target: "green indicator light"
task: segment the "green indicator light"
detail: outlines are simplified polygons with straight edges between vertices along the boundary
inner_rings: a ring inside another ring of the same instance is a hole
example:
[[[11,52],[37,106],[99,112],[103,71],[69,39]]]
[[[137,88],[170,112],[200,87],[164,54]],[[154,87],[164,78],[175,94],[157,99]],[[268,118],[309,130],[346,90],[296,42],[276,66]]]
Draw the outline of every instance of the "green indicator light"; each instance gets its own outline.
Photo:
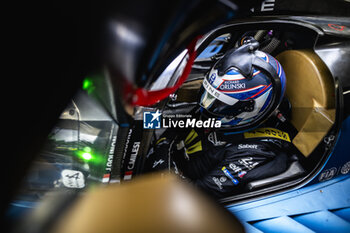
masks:
[[[84,147],[83,151],[84,149],[84,152],[89,153],[92,151],[91,147],[87,147],[89,146],[85,147]]]
[[[83,82],[82,89],[88,92],[89,95],[94,89],[95,89],[94,84],[90,78],[88,77],[84,79]]]
[[[83,159],[86,160],[91,160],[92,159],[92,155],[89,153],[83,153],[82,156]]]
[[[83,82],[83,89],[85,90],[91,87],[92,85],[92,81],[90,79],[86,78]]]

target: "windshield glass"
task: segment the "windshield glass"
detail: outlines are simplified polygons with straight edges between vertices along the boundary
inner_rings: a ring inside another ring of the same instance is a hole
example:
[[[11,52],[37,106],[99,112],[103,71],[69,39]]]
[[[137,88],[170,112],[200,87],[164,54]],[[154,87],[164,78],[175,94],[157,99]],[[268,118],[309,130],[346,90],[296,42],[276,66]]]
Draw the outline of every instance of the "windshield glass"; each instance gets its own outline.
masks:
[[[84,92],[79,92],[62,113],[57,123],[49,135],[46,143],[31,168],[13,205],[24,205],[32,206],[43,198],[49,193],[57,191],[79,191],[95,185],[109,182],[112,163],[117,136],[118,126],[98,103]]]

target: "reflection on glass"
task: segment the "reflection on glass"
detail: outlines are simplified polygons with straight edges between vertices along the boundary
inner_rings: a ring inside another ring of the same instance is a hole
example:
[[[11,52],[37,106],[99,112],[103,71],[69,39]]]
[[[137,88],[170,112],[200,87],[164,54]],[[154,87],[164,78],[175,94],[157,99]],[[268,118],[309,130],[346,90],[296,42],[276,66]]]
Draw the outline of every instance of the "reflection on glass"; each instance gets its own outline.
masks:
[[[29,171],[25,181],[22,186],[19,194],[16,199],[12,204],[14,206],[31,207],[38,203],[46,194],[58,191],[76,192],[98,184],[109,182],[110,175],[118,126],[106,113],[101,106],[84,93],[80,92],[70,103],[61,115],[59,120],[49,135],[46,143]]]

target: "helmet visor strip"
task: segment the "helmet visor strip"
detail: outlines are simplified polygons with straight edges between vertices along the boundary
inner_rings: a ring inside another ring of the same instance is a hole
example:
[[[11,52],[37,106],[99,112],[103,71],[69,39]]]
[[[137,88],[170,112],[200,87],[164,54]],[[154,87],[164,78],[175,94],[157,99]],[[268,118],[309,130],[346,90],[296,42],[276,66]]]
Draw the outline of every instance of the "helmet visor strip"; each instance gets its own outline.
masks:
[[[241,101],[219,92],[213,87],[209,83],[205,78],[203,84],[204,89],[200,100],[200,106],[206,109],[209,113],[219,117],[228,117],[232,118],[244,112],[251,112],[254,108],[255,101],[251,99]]]

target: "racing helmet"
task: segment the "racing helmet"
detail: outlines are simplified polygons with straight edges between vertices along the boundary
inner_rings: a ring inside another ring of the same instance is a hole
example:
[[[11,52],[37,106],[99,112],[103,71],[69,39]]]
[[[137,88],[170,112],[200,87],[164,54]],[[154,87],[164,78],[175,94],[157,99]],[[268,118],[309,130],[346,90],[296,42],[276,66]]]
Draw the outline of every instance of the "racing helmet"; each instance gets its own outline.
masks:
[[[258,50],[259,43],[253,39],[247,40],[242,46],[230,50],[219,60],[214,65],[204,79],[201,90],[199,103],[201,107],[200,110],[205,117],[215,118],[221,121],[221,129],[227,129],[233,132],[241,132],[255,128],[264,122],[278,107],[282,100],[285,91],[286,81],[285,74],[281,65],[274,57],[264,52]]]

